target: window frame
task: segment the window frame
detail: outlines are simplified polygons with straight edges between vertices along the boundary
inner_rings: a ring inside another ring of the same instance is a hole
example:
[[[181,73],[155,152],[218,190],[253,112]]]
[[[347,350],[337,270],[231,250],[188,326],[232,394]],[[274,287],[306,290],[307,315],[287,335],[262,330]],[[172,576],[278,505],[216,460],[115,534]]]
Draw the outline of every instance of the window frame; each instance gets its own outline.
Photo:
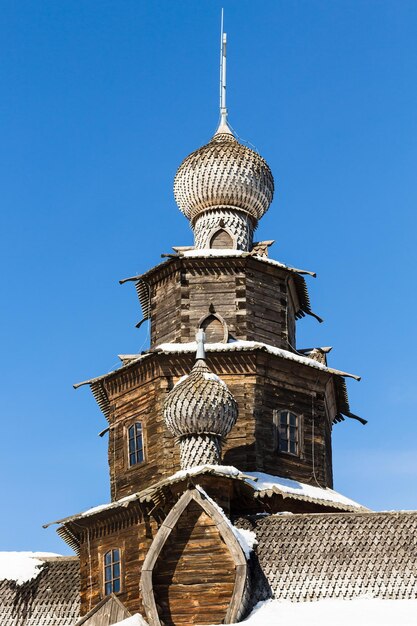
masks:
[[[223,317],[217,313],[213,311],[213,312],[209,311],[209,312],[201,317],[198,323],[197,330],[201,329],[205,330],[204,326],[205,322],[209,320],[209,318],[217,319],[223,327],[223,336],[219,343],[227,343],[229,338],[229,332],[227,324]]]
[[[293,457],[302,458],[303,456],[303,416],[290,409],[274,409],[273,412],[274,436],[274,448],[277,453]],[[285,426],[287,433],[285,440],[281,435],[281,429],[282,425],[281,416],[285,414],[287,415]],[[291,433],[290,429],[293,427],[290,422],[292,415],[295,419],[295,439],[291,440]],[[281,441],[283,440],[287,441],[287,449],[281,449]],[[290,450],[290,447],[292,440],[295,443],[296,449],[295,453]]]
[[[141,467],[147,463],[147,443],[145,422],[144,419],[139,416],[135,416],[134,418],[129,419],[127,423],[124,426],[124,439],[125,461],[125,465],[126,471],[132,471],[136,470]],[[129,433],[130,428],[140,422],[142,429],[142,446],[143,460],[132,465],[130,464]]]
[[[237,248],[237,238],[235,234],[231,230],[225,226],[216,225],[211,231],[207,237],[208,249],[216,249],[212,247],[212,241],[215,236],[220,232],[224,232],[231,238],[232,246],[225,249],[236,250]],[[217,248],[218,250],[222,248]]]
[[[109,598],[113,594],[118,595],[124,592],[124,568],[123,563],[124,551],[122,546],[115,546],[108,549],[103,548],[101,555],[102,581],[102,587],[103,597]],[[106,581],[106,569],[111,566],[111,570],[112,578]],[[113,567],[118,564],[119,566],[119,576],[114,576]],[[119,591],[114,591],[114,581],[119,580]],[[114,560],[113,555],[114,551],[118,551],[119,560]],[[106,565],[106,558],[108,554],[111,554],[111,562]],[[111,589],[109,593],[106,592],[106,586],[111,583]]]

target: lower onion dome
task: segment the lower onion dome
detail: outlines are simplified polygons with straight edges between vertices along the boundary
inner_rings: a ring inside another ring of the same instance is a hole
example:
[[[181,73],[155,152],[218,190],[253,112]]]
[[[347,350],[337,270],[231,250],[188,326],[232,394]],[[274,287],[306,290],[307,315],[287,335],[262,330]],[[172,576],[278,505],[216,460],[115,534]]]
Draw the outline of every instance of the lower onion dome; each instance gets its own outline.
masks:
[[[164,419],[169,430],[179,439],[181,451],[181,466],[185,468],[208,463],[217,465],[220,461],[221,445],[222,440],[228,434],[237,420],[238,412],[237,404],[227,386],[218,376],[211,372],[203,359],[198,359],[195,364],[190,374],[182,378],[167,395],[164,406]]]

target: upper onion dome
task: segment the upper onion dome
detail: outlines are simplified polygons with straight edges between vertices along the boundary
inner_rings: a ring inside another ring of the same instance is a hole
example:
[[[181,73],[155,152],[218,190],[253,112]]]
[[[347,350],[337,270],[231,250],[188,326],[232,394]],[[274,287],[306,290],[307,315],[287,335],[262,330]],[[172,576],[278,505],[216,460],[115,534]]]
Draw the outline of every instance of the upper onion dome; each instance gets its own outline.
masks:
[[[211,209],[222,208],[245,211],[257,221],[261,218],[268,209],[272,201],[274,192],[274,179],[268,164],[258,153],[239,143],[226,124],[221,124],[218,130],[209,143],[189,155],[179,167],[174,180],[174,193],[177,204],[186,217],[193,222],[201,213]]]
[[[225,383],[209,369],[204,360],[198,359],[189,375],[180,380],[167,395],[164,406],[164,416],[167,427],[175,436],[180,437],[188,435],[208,434],[224,437],[228,434],[236,421],[238,412],[236,401]]]

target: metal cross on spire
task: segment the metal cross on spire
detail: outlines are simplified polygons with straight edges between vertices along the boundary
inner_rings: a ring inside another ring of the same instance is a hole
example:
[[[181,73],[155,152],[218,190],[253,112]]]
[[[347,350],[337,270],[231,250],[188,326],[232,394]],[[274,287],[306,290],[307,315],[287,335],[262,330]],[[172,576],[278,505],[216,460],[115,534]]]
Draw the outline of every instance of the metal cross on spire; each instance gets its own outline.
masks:
[[[220,123],[216,134],[219,133],[228,133],[232,134],[227,121],[228,113],[226,105],[226,55],[227,35],[224,31],[224,11],[222,8],[221,13],[221,27],[220,50]]]

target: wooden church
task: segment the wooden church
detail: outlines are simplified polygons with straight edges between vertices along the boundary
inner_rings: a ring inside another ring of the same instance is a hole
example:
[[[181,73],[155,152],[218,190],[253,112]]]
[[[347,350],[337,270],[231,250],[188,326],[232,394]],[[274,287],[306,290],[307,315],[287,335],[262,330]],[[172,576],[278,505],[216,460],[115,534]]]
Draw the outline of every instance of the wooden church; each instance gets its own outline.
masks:
[[[185,158],[175,175],[174,190],[176,202],[194,230],[194,246],[175,247],[163,262],[144,274],[123,280],[134,283],[143,313],[151,328],[150,348],[145,352],[120,356],[121,367],[87,382],[108,422],[108,456],[112,502],[59,521],[58,533],[79,556],[79,569],[71,559],[65,583],[58,584],[47,560],[36,589],[14,591],[32,598],[24,622],[2,621],[4,625],[110,626],[138,613],[149,626],[202,625],[236,623],[245,618],[258,601],[273,598],[298,602],[329,598],[351,599],[365,593],[392,599],[417,598],[417,513],[375,513],[332,490],[332,429],[347,417],[366,423],[350,411],[345,380],[356,377],[327,365],[328,347],[301,349],[296,342],[296,321],[307,314],[318,318],[311,309],[305,276],[314,274],[269,258],[270,241],[253,242],[257,225],[274,198],[274,180],[268,164],[258,153],[239,143],[228,125],[225,98],[225,49],[223,45],[223,72],[220,126],[209,142]],[[52,621],[30,620],[38,601],[49,619],[57,604],[65,608]],[[47,585],[55,591],[52,595],[40,591]]]

